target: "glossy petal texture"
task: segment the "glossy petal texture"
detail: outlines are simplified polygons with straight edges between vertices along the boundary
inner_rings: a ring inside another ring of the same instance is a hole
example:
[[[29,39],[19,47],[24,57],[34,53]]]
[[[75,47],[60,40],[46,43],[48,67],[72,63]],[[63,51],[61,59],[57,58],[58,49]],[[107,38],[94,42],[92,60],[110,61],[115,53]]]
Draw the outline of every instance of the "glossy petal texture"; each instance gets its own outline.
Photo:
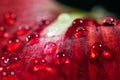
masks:
[[[51,25],[56,23],[52,23],[47,26],[48,25],[41,27],[39,23],[38,26],[34,25],[37,27],[30,27],[33,29],[30,29],[28,33],[24,34],[22,38],[21,35],[16,35],[16,29],[11,33],[13,37],[7,40],[9,42],[8,43],[3,44],[2,49],[0,56],[1,57],[0,68],[1,80],[9,80],[7,79],[16,80],[22,80],[20,79],[27,80],[27,79],[31,80],[31,78],[35,80],[40,80],[38,79],[46,80],[50,79],[51,80],[96,80],[105,80],[103,79],[112,80],[119,80],[119,65],[120,67],[119,60],[119,42],[116,41],[120,39],[115,36],[119,36],[119,25],[120,25],[118,20],[115,20],[115,24],[116,23],[113,27],[109,27],[105,25],[98,22],[93,19],[87,19],[89,18],[79,19],[81,18],[73,20],[73,21],[66,31],[61,31],[59,36],[56,36],[56,34],[52,34],[52,36],[46,36],[48,32],[49,29],[54,30]],[[84,23],[79,22],[82,20]],[[3,41],[4,39],[6,40],[7,39],[3,37]],[[61,27],[57,27],[58,29]],[[98,24],[95,23],[97,22]]]
[[[55,12],[50,9],[46,8],[42,10],[38,10],[39,8],[35,8],[36,9],[35,11],[32,7],[33,5],[37,7],[38,6],[40,7],[39,2],[39,1],[44,3],[44,1],[42,0],[36,0],[37,4],[36,2],[35,4],[33,0],[28,1],[28,2],[27,6],[23,0],[23,2],[14,0],[14,5],[18,3],[19,3],[16,7],[8,6],[12,8],[17,8],[18,12],[16,10],[14,13],[16,16],[15,20],[10,14],[9,16],[10,20],[4,16],[3,17],[7,20],[5,23],[3,18],[1,19],[1,23],[3,23],[3,27],[6,29],[0,28],[0,34],[3,34],[3,36],[0,36],[0,40],[3,42],[0,42],[0,80],[120,80],[120,49],[119,51],[120,45],[119,47],[120,41],[120,21],[112,18],[113,17],[106,17],[103,21],[97,22],[99,21],[89,18],[78,18],[74,20],[72,19],[70,15],[64,14],[66,18],[66,20],[62,20],[61,15],[56,18],[57,14],[57,10]],[[23,26],[20,30],[18,27],[22,25],[26,24],[30,26],[30,30]],[[23,7],[25,7],[21,11],[18,6]],[[37,21],[35,17],[39,18]],[[69,22],[70,19],[73,22]],[[0,9],[1,11],[5,11],[3,10]],[[27,13],[23,12],[27,11]],[[5,10],[7,10],[6,7]],[[31,5],[28,4],[33,4]]]

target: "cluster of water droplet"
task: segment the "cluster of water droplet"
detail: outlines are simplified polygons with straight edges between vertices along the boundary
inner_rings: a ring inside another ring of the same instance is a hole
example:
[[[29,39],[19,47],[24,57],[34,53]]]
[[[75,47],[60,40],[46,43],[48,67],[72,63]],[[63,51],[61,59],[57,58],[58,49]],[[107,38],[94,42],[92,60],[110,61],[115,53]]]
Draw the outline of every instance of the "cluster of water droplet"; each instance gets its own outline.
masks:
[[[47,26],[50,22],[48,20],[44,20],[40,21],[38,29],[31,32],[32,28],[31,26],[27,25],[23,25],[19,26],[13,33],[11,29],[14,28],[15,24],[17,21],[17,16],[13,13],[6,13],[4,16],[4,22],[5,24],[0,26],[0,40],[6,40],[1,43],[0,48],[2,48],[2,50],[0,50],[0,73],[3,77],[2,76],[2,80],[17,80],[15,75],[19,68],[22,67],[22,61],[23,60],[19,59],[19,51],[25,46],[29,46],[39,42],[40,36],[40,32],[43,28],[44,30],[43,26]],[[54,71],[54,69],[48,66],[48,60],[44,57],[48,56],[52,56],[53,59],[54,57],[54,64],[55,66],[62,65],[70,63],[70,62],[67,55],[64,51],[59,51],[58,48],[59,46],[54,42],[46,42],[43,47],[43,56],[41,57],[35,57],[30,60],[30,69],[34,72],[38,72],[43,71],[45,70],[53,73]],[[77,18],[72,23],[72,24],[69,28],[65,34],[65,38],[73,39],[73,38],[77,39],[80,38],[84,38],[89,35],[88,32],[90,30],[87,30],[86,26],[89,26],[90,20]],[[87,55],[90,60],[96,60],[101,56],[105,58],[106,59],[110,59],[112,56],[113,55],[111,50],[107,47],[102,44],[96,43],[94,43],[89,50]],[[103,26],[111,26],[109,27],[116,25],[116,21],[115,19],[111,17],[108,17],[104,19],[102,23]],[[98,24],[96,25],[101,25],[99,24]]]
[[[22,65],[22,61],[23,60],[19,59],[19,50],[20,52],[21,48],[25,46],[25,44],[27,45],[31,45],[36,44],[34,43],[38,42],[38,40],[40,36],[39,37],[39,32],[43,29],[45,28],[42,26],[46,26],[50,23],[49,20],[43,19],[39,22],[37,30],[32,29],[34,30],[31,33],[32,28],[35,28],[25,24],[21,24],[16,26],[17,21],[17,17],[15,13],[11,12],[9,12],[4,14],[3,22],[4,23],[0,24],[0,40],[3,40],[0,43],[0,76],[1,74],[0,78],[0,79],[5,80],[17,80],[16,75],[16,71],[20,71],[17,69],[20,68]],[[41,68],[39,64],[41,64],[42,65],[41,63],[45,63],[42,59],[42,61],[43,62],[39,63],[38,62],[36,58],[35,63],[34,70],[36,71],[40,69],[38,68]],[[55,51],[54,49],[52,52]],[[4,77],[1,78],[1,76],[2,76]]]

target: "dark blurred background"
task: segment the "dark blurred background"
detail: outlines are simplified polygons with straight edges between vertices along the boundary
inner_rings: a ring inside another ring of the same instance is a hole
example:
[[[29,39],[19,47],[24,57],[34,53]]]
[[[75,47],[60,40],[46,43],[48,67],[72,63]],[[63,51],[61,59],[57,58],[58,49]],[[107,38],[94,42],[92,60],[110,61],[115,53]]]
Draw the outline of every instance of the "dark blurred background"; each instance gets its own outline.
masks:
[[[87,10],[88,11],[92,9],[92,8],[96,6],[100,6],[106,10],[113,13],[117,15],[120,15],[120,0],[56,0],[59,2],[66,5],[80,9]]]

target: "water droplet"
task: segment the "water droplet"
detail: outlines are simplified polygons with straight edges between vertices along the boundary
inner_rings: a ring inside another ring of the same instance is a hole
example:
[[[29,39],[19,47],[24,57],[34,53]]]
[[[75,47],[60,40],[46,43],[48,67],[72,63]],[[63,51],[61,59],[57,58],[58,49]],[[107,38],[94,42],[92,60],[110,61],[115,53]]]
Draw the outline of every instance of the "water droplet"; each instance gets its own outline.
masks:
[[[17,68],[21,66],[22,64],[19,58],[15,55],[8,55],[6,56],[5,56],[1,58],[2,60],[1,59],[1,64],[2,66],[6,66],[6,67],[8,70]]]
[[[78,18],[74,20],[71,26],[70,26],[65,34],[66,39],[67,38],[71,38],[73,36],[77,38],[82,36],[86,36],[87,35],[87,31],[85,27],[86,23],[85,19],[82,19]]]
[[[3,66],[7,66],[9,63],[10,59],[6,57],[2,57],[1,64]]]
[[[4,15],[5,23],[8,25],[13,25],[16,21],[16,16],[13,12],[9,12]]]
[[[34,59],[31,61],[32,69],[34,72],[41,71],[41,70],[45,70],[46,66],[46,60],[42,58],[37,58],[35,59]]]
[[[96,60],[100,54],[102,50],[102,44],[98,43],[95,44],[91,46],[93,47],[91,47],[89,53],[88,51],[88,56],[90,60]]]
[[[103,19],[103,25],[106,26],[112,26],[116,25],[116,19],[115,19],[112,17],[107,17]]]
[[[8,42],[7,47],[7,51],[9,51],[9,52],[17,50],[20,46],[21,45],[21,41],[17,38],[11,38],[13,39],[9,39]]]
[[[78,27],[74,32],[74,37],[77,38],[84,37],[88,35],[88,32],[85,27]]]
[[[79,18],[78,18],[74,20],[72,24],[73,27],[85,26],[82,24],[84,24],[84,20]]]
[[[30,30],[30,26],[28,25],[22,25],[20,26],[19,26],[18,30],[16,32],[17,35],[23,35],[28,34],[26,33]]]
[[[39,36],[37,33],[33,33],[31,34],[26,37],[27,45],[31,45],[38,42]]]
[[[45,44],[44,47],[44,54],[52,54],[56,53],[57,47],[57,45],[56,44],[52,42],[49,42]]]
[[[8,71],[10,69],[15,69],[21,67],[22,63],[20,60],[15,61],[14,63],[10,63],[12,64],[7,67]]]
[[[56,55],[57,60],[56,58],[56,63],[60,65],[65,64],[67,60],[66,54],[62,52],[61,52]]]

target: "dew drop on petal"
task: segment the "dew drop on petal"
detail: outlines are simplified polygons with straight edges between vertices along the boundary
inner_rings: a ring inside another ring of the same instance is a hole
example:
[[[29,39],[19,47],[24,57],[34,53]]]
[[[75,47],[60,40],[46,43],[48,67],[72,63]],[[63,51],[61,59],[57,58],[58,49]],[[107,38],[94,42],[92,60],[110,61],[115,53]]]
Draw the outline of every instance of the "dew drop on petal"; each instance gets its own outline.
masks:
[[[42,58],[37,58],[35,59],[34,59],[31,61],[32,69],[34,72],[41,71],[41,70],[45,70],[46,66],[46,60]]]
[[[31,34],[26,37],[27,45],[31,45],[38,42],[39,36],[39,34],[37,33],[33,33]]]
[[[71,26],[70,26],[65,34],[66,39],[67,38],[71,38],[73,36],[77,38],[82,37],[83,37],[87,36],[87,32],[88,33],[85,27],[84,27],[86,23],[87,22],[83,19],[78,18],[73,21]]]
[[[61,52],[57,54],[56,57],[56,63],[59,65],[65,64],[67,60],[66,54],[62,52]]]
[[[7,66],[9,63],[10,59],[7,57],[2,57],[2,60],[0,61],[2,66]]]
[[[75,19],[72,24],[73,27],[76,27],[83,26],[84,22],[84,20],[79,18],[77,19]]]
[[[7,68],[8,69],[15,69],[21,67],[22,64],[23,63],[19,60],[15,62],[10,64]]]
[[[7,51],[9,51],[9,52],[17,50],[20,46],[21,45],[21,41],[17,38],[11,38],[13,39],[9,39],[7,45]]]
[[[6,55],[8,56],[4,56],[0,59],[3,59],[1,61],[1,65],[4,66],[6,66],[6,69],[9,70],[13,69],[18,68],[22,65],[21,60],[15,55]]]
[[[55,54],[57,49],[57,45],[56,44],[52,42],[49,42],[45,44],[44,47],[44,54]]]
[[[103,19],[103,25],[106,26],[115,26],[116,24],[116,19],[115,19],[112,17],[107,17]]]
[[[102,44],[98,43],[94,43],[96,44],[92,45],[92,48],[91,46],[89,53],[88,51],[88,56],[90,60],[96,60],[100,54],[102,50]]]
[[[85,27],[78,27],[74,32],[74,36],[75,38],[86,37],[88,34],[88,32]]]

